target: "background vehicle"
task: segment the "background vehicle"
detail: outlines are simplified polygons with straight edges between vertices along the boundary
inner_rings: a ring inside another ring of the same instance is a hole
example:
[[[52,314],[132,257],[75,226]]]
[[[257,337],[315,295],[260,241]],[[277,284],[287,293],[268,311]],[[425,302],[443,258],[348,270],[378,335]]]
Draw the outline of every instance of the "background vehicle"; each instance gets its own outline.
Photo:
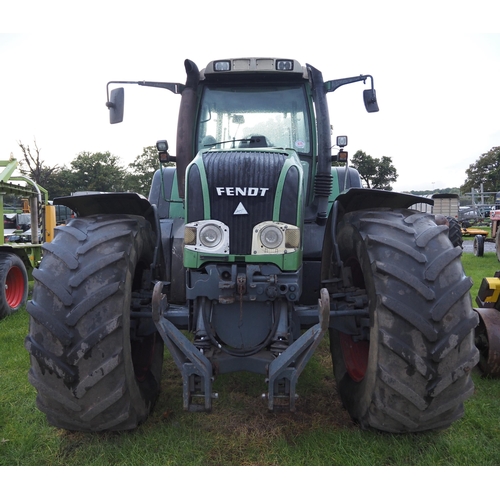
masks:
[[[28,292],[28,280],[31,279],[33,269],[38,266],[41,258],[42,246],[43,241],[51,241],[55,224],[55,217],[48,205],[47,198],[47,192],[28,178],[13,175],[17,167],[17,162],[14,158],[7,161],[0,161],[0,217],[1,223],[0,230],[0,319],[16,311],[26,303]],[[4,214],[3,195],[13,194],[28,199],[29,213],[16,213]],[[26,186],[13,183],[23,181]],[[31,229],[26,232],[27,226]]]
[[[47,246],[28,309],[31,316],[30,331],[25,344],[31,355],[30,380],[38,391],[37,404],[53,426],[85,431],[132,429],[146,419],[159,392],[164,343],[169,348],[183,378],[183,401],[185,410],[211,409],[213,377],[241,370],[261,373],[268,383],[268,409],[296,408],[296,381],[327,328],[340,397],[352,417],[363,427],[395,432],[412,432],[445,427],[461,416],[464,402],[474,391],[469,372],[479,359],[472,332],[478,320],[469,297],[470,281],[464,274],[460,259],[461,249],[450,244],[447,225],[436,225],[434,216],[406,208],[426,199],[392,192],[363,189],[356,169],[332,166],[332,160],[346,160],[347,137],[338,138],[338,155],[332,156],[327,94],[347,84],[368,80],[372,85],[362,93],[367,112],[379,111],[370,74],[324,82],[321,71],[290,59],[249,58],[213,61],[201,73],[192,61],[186,60],[187,83],[141,82],[111,82],[107,85],[126,83],[167,89],[181,96],[175,157],[169,156],[167,141],[157,141],[160,162],[176,161],[176,168],[161,166],[154,176],[148,200],[134,193],[114,193],[62,198],[53,201],[70,207],[78,216],[59,229],[53,242]],[[120,86],[107,95],[111,124],[123,119],[124,91]]]
[[[445,193],[444,194],[436,193],[429,197],[432,199],[432,205],[425,202],[420,202],[412,205],[410,208],[424,212],[434,214],[437,224],[449,226],[449,238],[453,245],[462,247],[463,243],[462,231],[459,219],[459,194]]]
[[[500,270],[493,277],[483,278],[476,299],[477,306],[479,307],[475,309],[481,319],[475,330],[475,339],[476,345],[480,353],[479,367],[485,376],[500,378]]]

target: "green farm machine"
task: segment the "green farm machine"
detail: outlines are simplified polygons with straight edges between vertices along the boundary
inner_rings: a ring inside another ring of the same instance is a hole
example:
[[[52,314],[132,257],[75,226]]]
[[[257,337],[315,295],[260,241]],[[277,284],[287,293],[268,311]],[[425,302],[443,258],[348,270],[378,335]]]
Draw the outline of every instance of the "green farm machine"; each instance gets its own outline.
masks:
[[[367,112],[379,111],[371,75],[324,81],[320,71],[291,59],[244,58],[212,61],[201,72],[192,61],[185,60],[186,83],[132,81],[108,83],[107,103],[111,124],[123,121],[125,83],[170,90],[181,97],[175,156],[169,154],[167,141],[157,141],[160,167],[154,175],[148,199],[133,193],[113,193],[61,198],[54,201],[72,209],[78,216],[57,230],[53,242],[44,246],[44,257],[35,278],[33,298],[28,304],[30,330],[25,345],[31,356],[30,380],[37,390],[37,405],[52,426],[81,431],[133,429],[147,418],[159,394],[165,344],[178,367],[183,381],[183,405],[186,410],[212,410],[214,377],[237,371],[260,373],[267,384],[268,410],[301,410],[296,394],[297,379],[327,332],[338,390],[348,414],[363,427],[398,433],[447,427],[463,414],[463,402],[474,392],[470,372],[479,360],[473,333],[478,320],[469,295],[471,282],[462,271],[461,250],[449,241],[447,225],[437,225],[432,215],[406,208],[428,199],[386,191],[363,189],[358,172],[346,163],[347,137],[339,137],[333,156],[327,94],[348,83],[370,82],[362,94]]]
[[[47,191],[28,178],[14,175],[18,165],[15,159],[0,162],[0,320],[20,309],[26,302],[28,294],[28,282],[31,278],[33,270],[39,265],[42,254],[42,243],[51,241],[54,233],[55,219],[54,207],[49,205]],[[4,204],[5,195],[13,195],[18,198],[25,200],[25,206],[21,208],[12,207],[8,209]]]

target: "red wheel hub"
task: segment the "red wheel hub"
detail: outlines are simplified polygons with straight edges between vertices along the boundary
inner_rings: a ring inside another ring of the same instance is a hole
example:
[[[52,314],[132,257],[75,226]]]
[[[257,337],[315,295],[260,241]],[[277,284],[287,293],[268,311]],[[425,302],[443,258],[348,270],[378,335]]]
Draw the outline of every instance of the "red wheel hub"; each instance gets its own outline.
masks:
[[[368,363],[370,342],[367,340],[362,340],[355,342],[351,335],[340,333],[340,339],[341,347],[344,360],[348,374],[355,382],[359,382],[363,380],[367,369]],[[361,288],[365,288],[365,281],[359,261],[355,258],[347,259],[346,265],[350,267],[354,286]]]
[[[369,341],[362,341],[354,342],[351,336],[346,334],[340,333],[340,339],[342,352],[347,371],[350,377],[356,382],[360,382],[364,378],[368,364],[369,346],[370,346]]]
[[[23,299],[25,288],[24,280],[22,271],[17,267],[12,267],[8,272],[6,277],[5,288],[5,292],[6,300],[9,306],[14,309],[18,307],[21,303]]]

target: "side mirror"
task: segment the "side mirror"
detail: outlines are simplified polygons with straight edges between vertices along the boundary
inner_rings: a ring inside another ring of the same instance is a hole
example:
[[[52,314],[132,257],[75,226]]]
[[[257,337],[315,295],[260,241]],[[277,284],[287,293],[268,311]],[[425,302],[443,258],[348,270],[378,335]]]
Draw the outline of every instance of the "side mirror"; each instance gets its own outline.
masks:
[[[110,94],[110,100],[105,105],[109,108],[110,114],[110,123],[112,124],[119,123],[123,121],[124,109],[124,88],[120,87],[112,90]]]
[[[371,113],[380,111],[379,110],[379,109],[376,97],[376,93],[375,89],[371,88],[373,89],[367,89],[363,91],[363,96],[365,107],[367,112]]]

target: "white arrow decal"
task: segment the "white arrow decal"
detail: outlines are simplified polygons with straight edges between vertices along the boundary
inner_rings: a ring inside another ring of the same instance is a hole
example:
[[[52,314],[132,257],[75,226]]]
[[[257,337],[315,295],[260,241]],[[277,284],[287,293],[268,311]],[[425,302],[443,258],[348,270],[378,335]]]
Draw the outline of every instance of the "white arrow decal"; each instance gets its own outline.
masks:
[[[234,215],[248,215],[248,213],[247,211],[241,202],[240,202],[233,214]]]

